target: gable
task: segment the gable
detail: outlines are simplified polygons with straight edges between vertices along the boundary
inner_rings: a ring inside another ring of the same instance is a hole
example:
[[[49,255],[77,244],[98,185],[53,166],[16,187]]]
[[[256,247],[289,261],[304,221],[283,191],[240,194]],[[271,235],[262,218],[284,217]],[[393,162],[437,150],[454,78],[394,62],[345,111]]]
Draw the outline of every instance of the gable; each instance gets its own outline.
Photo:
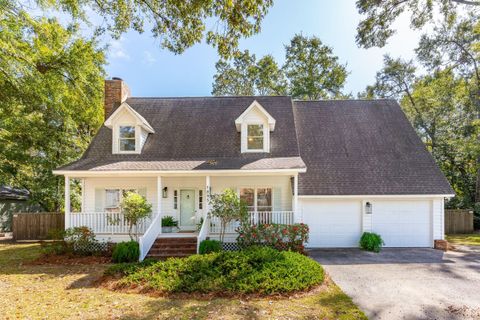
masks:
[[[268,126],[270,131],[274,131],[276,121],[260,103],[255,99],[248,107],[235,121],[236,129],[240,132],[242,124],[250,122],[251,123],[264,123]]]

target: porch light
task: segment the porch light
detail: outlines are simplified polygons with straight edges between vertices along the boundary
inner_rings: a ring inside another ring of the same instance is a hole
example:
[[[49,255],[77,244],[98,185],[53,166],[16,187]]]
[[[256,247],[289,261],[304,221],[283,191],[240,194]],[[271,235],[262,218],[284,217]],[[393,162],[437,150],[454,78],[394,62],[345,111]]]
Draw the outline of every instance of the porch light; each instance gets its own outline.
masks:
[[[366,211],[365,213],[368,214],[372,214],[372,204],[369,202],[367,202],[365,203]]]
[[[168,194],[167,190],[168,191],[167,187],[164,187],[162,190],[162,196],[163,198],[167,198]]]

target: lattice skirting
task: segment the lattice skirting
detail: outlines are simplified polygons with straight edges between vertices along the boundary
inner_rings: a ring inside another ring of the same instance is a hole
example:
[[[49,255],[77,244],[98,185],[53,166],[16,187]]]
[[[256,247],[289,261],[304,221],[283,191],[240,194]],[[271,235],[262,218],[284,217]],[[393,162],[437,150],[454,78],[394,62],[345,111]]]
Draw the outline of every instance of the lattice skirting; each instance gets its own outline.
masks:
[[[222,247],[224,251],[236,251],[241,250],[236,242],[224,242],[226,243],[222,243]]]
[[[103,253],[111,251],[114,245],[113,243],[109,242],[95,242],[91,243],[85,244],[80,244],[76,243],[73,248],[75,252],[80,253],[86,254],[89,253]]]

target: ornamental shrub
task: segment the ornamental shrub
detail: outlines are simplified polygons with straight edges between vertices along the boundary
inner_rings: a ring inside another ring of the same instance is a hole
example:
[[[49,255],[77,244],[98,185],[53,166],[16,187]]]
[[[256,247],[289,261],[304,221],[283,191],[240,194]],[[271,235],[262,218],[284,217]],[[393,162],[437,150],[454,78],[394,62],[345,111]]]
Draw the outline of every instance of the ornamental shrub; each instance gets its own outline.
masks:
[[[242,248],[259,245],[262,246],[269,246],[279,250],[289,250],[304,253],[304,243],[308,242],[309,229],[307,225],[302,223],[300,224],[287,225],[283,224],[264,224],[252,225],[248,224],[243,224],[237,229],[238,235],[237,239],[238,245]]]
[[[252,293],[261,294],[279,294],[305,290],[322,283],[324,279],[324,271],[320,264],[313,260],[298,253],[289,251],[280,251],[267,247],[253,247],[240,251],[226,251],[204,255],[194,255],[184,258],[172,258],[146,265],[136,264],[127,264],[115,265],[106,270],[107,275],[118,275],[122,277],[119,282],[119,286],[139,286],[143,289],[151,290],[161,293],[174,293],[187,292],[210,293],[224,295],[229,293],[242,294]]]
[[[113,262],[118,263],[124,263],[135,262],[139,261],[140,251],[138,242],[132,240],[132,241],[118,243],[115,247],[112,254],[112,258]]]
[[[122,211],[127,222],[129,226],[129,235],[131,240],[136,239],[138,240],[138,232],[137,228],[139,223],[141,220],[150,216],[152,212],[152,205],[147,202],[146,198],[139,194],[134,192],[127,192],[122,201],[121,204]],[[135,230],[134,237],[132,231],[135,226]]]
[[[178,225],[178,221],[173,218],[175,217],[171,216],[164,216],[163,218],[162,216],[161,223],[162,227],[177,227]]]
[[[376,252],[380,252],[381,248],[384,244],[384,243],[380,235],[376,234],[377,233],[364,232],[361,238],[359,243],[360,247],[364,250]]]
[[[200,244],[199,249],[199,253],[202,254],[206,254],[214,252],[221,252],[222,250],[222,244],[220,241],[214,240],[203,240]]]

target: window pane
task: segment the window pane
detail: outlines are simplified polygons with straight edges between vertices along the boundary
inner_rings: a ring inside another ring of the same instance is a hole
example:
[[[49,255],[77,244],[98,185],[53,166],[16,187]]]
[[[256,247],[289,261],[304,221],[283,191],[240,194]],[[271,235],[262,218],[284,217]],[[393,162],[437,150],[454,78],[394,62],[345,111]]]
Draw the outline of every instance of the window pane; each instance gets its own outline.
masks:
[[[135,139],[120,139],[120,151],[135,151]]]
[[[240,199],[244,201],[247,205],[249,210],[251,211],[254,210],[254,189],[252,188],[244,188],[240,190]]]
[[[135,127],[133,126],[120,126],[120,138],[135,138]]]
[[[117,208],[119,207],[120,197],[120,190],[116,189],[107,189],[106,191],[106,195],[105,206],[108,208]]]
[[[271,211],[272,209],[272,193],[270,188],[258,188],[257,191],[257,207],[258,211]]]
[[[257,149],[263,149],[263,125],[248,125],[247,128],[247,148],[252,150]]]

